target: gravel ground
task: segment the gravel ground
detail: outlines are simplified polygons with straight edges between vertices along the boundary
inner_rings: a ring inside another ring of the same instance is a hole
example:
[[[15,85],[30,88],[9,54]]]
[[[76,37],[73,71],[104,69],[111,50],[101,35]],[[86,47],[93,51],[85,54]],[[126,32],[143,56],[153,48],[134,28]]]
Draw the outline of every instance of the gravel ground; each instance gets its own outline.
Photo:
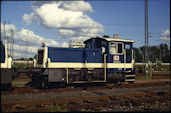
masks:
[[[59,93],[54,92],[44,93],[33,93],[23,94],[7,95],[1,95],[1,103],[5,103],[20,102],[30,101],[39,100],[48,100],[55,99],[72,98],[87,97],[98,96],[113,95],[122,94],[126,94],[143,92],[160,91],[170,90],[170,86],[168,85],[164,86],[147,87],[135,88],[124,88],[108,89],[104,89],[89,91],[85,90],[81,91],[71,91]]]
[[[130,103],[126,106],[116,105],[112,105],[108,107],[100,107],[93,109],[83,109],[80,111],[88,112],[86,111],[91,112],[167,112],[171,111],[170,104],[171,106],[171,101],[162,102],[158,102],[158,101],[152,104],[150,103],[142,103],[141,105],[135,106],[131,103]]]

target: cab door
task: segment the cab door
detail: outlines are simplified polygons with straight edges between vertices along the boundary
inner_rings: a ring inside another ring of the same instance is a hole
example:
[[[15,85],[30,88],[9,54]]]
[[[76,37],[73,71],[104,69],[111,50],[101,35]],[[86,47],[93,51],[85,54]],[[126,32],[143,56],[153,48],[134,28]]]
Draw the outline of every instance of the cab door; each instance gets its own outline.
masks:
[[[125,43],[125,55],[126,59],[125,57],[126,63],[131,63],[132,61],[132,43]]]

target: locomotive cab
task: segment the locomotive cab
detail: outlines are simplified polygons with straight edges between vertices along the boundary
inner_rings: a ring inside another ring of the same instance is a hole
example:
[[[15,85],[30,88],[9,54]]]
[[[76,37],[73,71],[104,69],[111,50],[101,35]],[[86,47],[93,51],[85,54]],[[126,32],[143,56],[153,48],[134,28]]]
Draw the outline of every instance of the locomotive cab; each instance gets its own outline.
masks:
[[[117,38],[111,38],[108,36],[104,36],[106,37],[94,37],[86,41],[85,42],[87,48],[102,48],[103,54],[106,54],[106,62],[102,62],[105,63],[106,63],[106,73],[107,81],[111,82],[115,81],[116,82],[122,82],[126,81],[130,83],[134,82],[135,81],[134,66],[133,46],[133,40],[128,40]]]
[[[12,68],[11,70],[12,62],[12,58],[8,56],[7,46],[5,45],[1,42],[0,41],[1,45],[0,43],[1,47],[1,54],[0,61],[1,65],[0,63],[1,73],[1,89],[4,90],[8,90],[12,88],[12,79],[14,72]]]

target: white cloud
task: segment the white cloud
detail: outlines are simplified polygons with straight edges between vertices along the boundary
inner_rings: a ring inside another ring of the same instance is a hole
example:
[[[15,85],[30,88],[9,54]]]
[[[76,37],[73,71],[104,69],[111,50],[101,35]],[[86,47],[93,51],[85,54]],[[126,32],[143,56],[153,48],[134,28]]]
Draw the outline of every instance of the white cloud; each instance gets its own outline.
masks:
[[[21,29],[21,31],[17,32],[15,36],[16,39],[21,39],[19,40],[26,41],[27,39],[28,43],[31,42],[33,44],[41,45],[41,43],[44,43],[49,46],[59,46],[59,43],[54,40],[45,38],[46,37],[42,37],[38,35],[36,35],[33,31],[26,29]]]
[[[64,9],[69,10],[76,11],[80,10],[81,11],[93,12],[93,10],[90,4],[86,2],[82,1],[77,1],[73,2],[69,1],[64,1],[66,2],[62,2],[64,3],[61,5]]]
[[[71,40],[78,40],[83,41],[89,38],[91,36],[78,36],[76,37],[71,37]]]
[[[77,33],[75,32],[74,31],[69,29],[70,30],[64,29],[60,29],[58,32],[61,34],[59,35],[66,36],[71,36],[75,34]]]
[[[9,31],[9,30],[14,29],[12,30],[16,30],[16,27],[12,24],[5,24],[5,30]],[[4,29],[4,24],[1,23],[1,31],[3,31]]]
[[[164,41],[169,41],[170,43],[170,30],[164,30],[161,32],[161,36],[160,39]]]
[[[69,47],[68,43],[67,42],[63,42],[61,46],[62,47]]]
[[[24,21],[27,21],[28,26],[30,24],[31,24],[34,19],[37,19],[33,17],[35,17],[34,14],[34,13],[29,14],[31,15],[24,14],[22,18],[23,18]]]
[[[16,29],[16,27],[12,24],[5,24],[5,29],[6,33],[5,31],[5,36],[9,36],[7,37],[11,36],[11,30],[15,31]],[[4,34],[4,24],[1,23],[1,37],[5,38],[2,36],[4,36],[3,32]]]
[[[23,20],[28,24],[30,24],[36,21],[40,21],[40,25],[42,25],[47,28],[58,29],[59,34],[63,37],[65,38],[78,37],[85,37],[85,35],[88,35],[90,37],[96,35],[96,36],[100,33],[102,33],[104,29],[102,25],[100,23],[96,22],[91,18],[87,15],[87,12],[93,12],[93,10],[91,6],[88,2],[82,1],[62,1],[54,2],[56,1],[52,1],[48,2],[42,2],[36,3],[38,2],[33,2],[32,6],[33,12],[32,12],[29,14],[24,14],[23,16]]]
[[[33,10],[32,12],[28,14],[24,14],[22,17],[23,21],[28,25],[29,25],[35,22],[39,22],[39,24],[47,28],[56,29],[60,37],[67,38],[65,39],[84,40],[89,38],[92,36],[96,36],[103,32],[104,29],[102,25],[91,18],[88,15],[89,12],[94,12],[90,3],[83,1],[40,1],[33,1],[31,6]],[[10,30],[12,29],[15,31],[14,36],[14,43],[15,55],[18,56],[23,54],[25,50],[25,41],[27,37],[28,45],[28,49],[29,55],[33,55],[36,54],[37,50],[41,45],[44,42],[47,46],[64,47],[68,47],[68,43],[66,42],[59,43],[55,40],[50,39],[47,37],[40,36],[36,34],[32,31],[28,29],[23,29],[25,28],[18,30],[16,29],[15,25],[9,24],[11,25],[7,24],[5,28],[7,32],[6,31],[6,36],[10,37],[11,35]],[[3,34],[3,24],[1,24],[1,34]],[[28,38],[27,35],[27,31],[28,33]]]
[[[15,58],[19,58],[23,57],[23,54],[20,52],[14,52],[14,54]]]
[[[11,29],[15,30],[14,35],[14,45],[13,43],[14,51],[14,55],[16,56],[23,55],[26,49],[25,43],[26,45],[26,39],[28,43],[27,45],[28,51],[29,56],[32,57],[34,57],[29,55],[33,55],[37,53],[38,48],[42,47],[41,46],[41,43],[45,43],[47,45],[45,46],[63,47],[67,47],[67,43],[65,42],[62,44],[60,44],[56,41],[52,39],[46,38],[48,37],[43,37],[35,34],[33,31],[26,29],[22,28],[22,29],[18,31],[15,26],[16,25],[10,24],[11,25],[7,24],[5,26],[6,32],[6,36],[8,36],[10,40],[11,38],[11,33],[9,32]],[[1,24],[1,33],[2,35],[4,31],[3,30],[3,24]],[[3,37],[3,35],[0,36]],[[6,40],[5,43],[6,45]],[[24,56],[19,56],[22,57]],[[28,32],[28,36],[27,34]]]
[[[30,53],[37,53],[38,48],[41,48],[37,46],[27,46],[29,54]],[[26,46],[24,45],[19,45],[15,44],[13,45],[15,49],[15,50],[22,51],[26,49]]]

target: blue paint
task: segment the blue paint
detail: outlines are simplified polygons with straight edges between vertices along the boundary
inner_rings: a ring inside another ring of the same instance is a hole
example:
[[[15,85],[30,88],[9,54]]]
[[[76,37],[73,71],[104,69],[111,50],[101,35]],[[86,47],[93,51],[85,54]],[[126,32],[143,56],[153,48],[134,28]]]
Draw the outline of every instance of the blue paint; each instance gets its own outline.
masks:
[[[5,47],[3,43],[1,41],[1,52],[0,63],[5,63]]]
[[[120,54],[110,54],[109,49],[110,51],[109,44],[110,42],[104,39],[103,39],[96,37],[97,38],[92,38],[84,42],[86,44],[86,48],[62,48],[52,47],[48,47],[48,58],[52,59],[51,60],[51,62],[66,62],[83,63],[104,63],[104,60],[102,51],[102,47],[105,47],[106,51],[105,50],[105,54],[107,54],[106,63],[114,63],[114,56],[116,55],[120,56],[119,57],[118,63],[124,63],[124,52]],[[130,53],[128,54],[126,54],[126,63],[131,63],[132,61],[132,51],[133,47],[132,42],[122,42],[124,46],[124,50],[126,49],[126,53]],[[124,70],[124,68],[118,69],[120,68],[107,68],[107,72],[123,72]],[[126,68],[125,71],[129,71],[133,69],[131,68]]]
[[[84,42],[86,44],[86,48],[93,48],[91,49],[104,47],[106,48],[106,52],[105,52],[107,55],[107,63],[114,63],[114,56],[113,54],[110,54],[109,49],[110,51],[109,44],[110,42],[104,39],[96,37],[97,38],[92,38]],[[130,47],[130,52],[127,51],[125,52],[130,54],[127,54],[125,63],[131,63],[132,61],[132,50],[133,46],[132,44],[134,43],[130,42],[121,42],[124,44],[124,48],[123,48],[125,51],[125,45],[129,45]],[[124,50],[122,54],[115,54],[115,55],[119,55],[119,61],[116,62],[123,63],[124,63]]]
[[[94,49],[88,48],[62,48],[52,47],[48,47],[48,58],[52,59],[51,60],[51,62],[69,62],[84,63],[87,61],[87,63],[103,63],[103,57],[101,53],[101,49],[97,48],[92,48]]]
[[[123,72],[124,68],[123,68],[119,70],[119,68],[109,68],[108,67],[107,72]]]
[[[121,68],[107,68],[107,72],[123,72],[124,70],[124,68],[119,69]],[[126,68],[125,71],[132,71],[132,68]]]
[[[134,69],[131,68],[126,68],[126,71],[130,71]]]

